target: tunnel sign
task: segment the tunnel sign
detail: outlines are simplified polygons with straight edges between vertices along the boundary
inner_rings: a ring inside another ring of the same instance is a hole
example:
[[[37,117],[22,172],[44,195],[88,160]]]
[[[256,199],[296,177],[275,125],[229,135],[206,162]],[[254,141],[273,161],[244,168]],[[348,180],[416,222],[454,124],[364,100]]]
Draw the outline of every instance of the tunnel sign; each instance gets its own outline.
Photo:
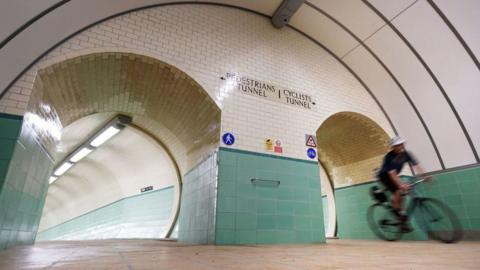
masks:
[[[317,147],[316,141],[316,137],[314,135],[310,135],[306,134],[305,136],[306,146],[309,147]]]
[[[231,146],[232,145],[235,143],[235,138],[233,134],[228,132],[223,135],[222,139],[225,145]]]
[[[316,150],[312,148],[308,148],[307,151],[307,156],[311,159],[315,159],[316,157]]]
[[[269,83],[250,78],[233,73],[227,72],[226,76],[221,78],[227,81],[227,87],[232,87],[242,93],[260,98],[293,106],[299,108],[310,110],[315,109],[316,102],[314,100],[312,95],[303,93],[293,89],[289,89],[273,85]]]

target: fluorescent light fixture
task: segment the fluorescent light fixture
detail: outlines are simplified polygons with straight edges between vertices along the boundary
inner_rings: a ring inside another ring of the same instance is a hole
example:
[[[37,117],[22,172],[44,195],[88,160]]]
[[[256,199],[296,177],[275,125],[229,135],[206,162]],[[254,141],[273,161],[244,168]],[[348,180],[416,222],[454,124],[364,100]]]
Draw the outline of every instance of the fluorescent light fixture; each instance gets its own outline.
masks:
[[[63,175],[67,171],[76,163],[83,159],[85,157],[108,140],[118,133],[132,122],[132,118],[130,116],[122,115],[118,115],[111,120],[96,133],[91,137],[84,141],[84,142],[80,147],[76,149],[64,159],[61,166],[57,167],[53,175],[49,179],[49,183],[51,184],[57,180],[59,176]],[[45,107],[45,111],[49,110],[49,108]]]
[[[101,145],[109,139],[115,135],[121,130],[113,126],[111,126],[97,136],[94,140],[91,141],[90,145],[94,147],[97,147]]]
[[[49,180],[49,184],[51,184],[58,179],[58,177],[52,176],[50,176]]]
[[[63,174],[74,165],[72,164],[74,163],[66,162],[64,163],[59,167],[55,170],[54,175],[57,176],[61,176]]]
[[[69,161],[75,163],[79,161],[85,157],[94,150],[85,147],[83,148],[72,156]]]

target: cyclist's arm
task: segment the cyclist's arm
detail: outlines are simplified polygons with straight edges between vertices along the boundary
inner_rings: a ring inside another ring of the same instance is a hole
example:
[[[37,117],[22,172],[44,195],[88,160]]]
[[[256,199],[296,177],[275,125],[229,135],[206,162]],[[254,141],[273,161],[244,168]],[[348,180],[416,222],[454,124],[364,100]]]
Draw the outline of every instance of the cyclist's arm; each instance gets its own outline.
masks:
[[[418,164],[414,165],[412,167],[416,175],[423,175],[425,172],[422,167]]]
[[[418,164],[412,166],[414,171],[418,176],[423,177],[428,181],[432,180],[432,177],[430,176],[425,176],[425,172],[426,173],[424,169]]]
[[[396,171],[397,170],[391,170],[387,172],[391,180],[393,180],[395,184],[396,184],[398,188],[402,189],[405,185],[401,180],[399,176]]]

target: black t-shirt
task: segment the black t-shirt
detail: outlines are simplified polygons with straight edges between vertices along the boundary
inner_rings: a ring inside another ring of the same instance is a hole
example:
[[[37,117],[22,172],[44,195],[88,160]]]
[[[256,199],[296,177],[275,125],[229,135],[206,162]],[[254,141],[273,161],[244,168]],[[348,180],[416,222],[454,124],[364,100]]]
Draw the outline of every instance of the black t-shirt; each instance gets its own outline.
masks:
[[[389,171],[394,170],[398,173],[400,173],[405,163],[409,163],[412,165],[417,165],[418,163],[411,153],[410,153],[406,151],[399,154],[397,154],[393,151],[391,151],[385,155],[382,166],[380,170],[378,175],[381,177],[383,176],[387,176]]]

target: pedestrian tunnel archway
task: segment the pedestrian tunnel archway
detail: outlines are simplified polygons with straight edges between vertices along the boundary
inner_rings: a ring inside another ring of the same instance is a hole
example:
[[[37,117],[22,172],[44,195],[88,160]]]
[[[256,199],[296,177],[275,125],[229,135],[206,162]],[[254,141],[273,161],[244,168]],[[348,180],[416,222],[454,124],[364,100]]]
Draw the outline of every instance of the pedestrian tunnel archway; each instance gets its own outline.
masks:
[[[316,132],[318,144],[317,146],[319,163],[321,164],[322,178],[322,188],[325,194],[324,200],[327,204],[328,214],[324,213],[327,219],[328,217],[327,236],[333,236],[337,234],[338,226],[340,219],[358,222],[365,222],[364,213],[355,213],[345,212],[344,209],[353,209],[348,204],[369,204],[368,200],[354,202],[355,198],[354,194],[348,197],[346,201],[338,202],[335,197],[335,189],[345,188],[374,180],[373,171],[381,165],[382,158],[388,150],[388,143],[389,137],[385,131],[376,123],[367,117],[358,113],[350,112],[340,112],[331,116],[324,121]],[[359,217],[349,216],[353,214]]]
[[[178,217],[183,175],[217,148],[220,124],[220,109],[201,86],[184,72],[173,66],[153,58],[137,54],[107,52],[83,55],[53,64],[38,71],[24,125],[32,130],[57,165],[116,115],[120,114],[132,117],[132,123],[117,135],[77,163],[49,186],[39,229],[38,240],[65,239],[148,238],[170,237]],[[141,188],[153,186],[153,191],[142,192]]]

